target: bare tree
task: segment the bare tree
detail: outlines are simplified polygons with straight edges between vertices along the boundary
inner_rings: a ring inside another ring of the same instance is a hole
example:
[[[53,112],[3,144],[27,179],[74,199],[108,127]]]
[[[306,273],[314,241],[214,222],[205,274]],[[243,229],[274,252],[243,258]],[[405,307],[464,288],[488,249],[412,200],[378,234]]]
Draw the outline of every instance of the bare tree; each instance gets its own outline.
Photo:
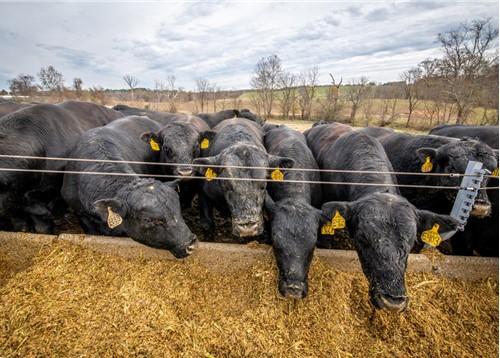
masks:
[[[217,103],[218,95],[220,91],[220,88],[217,88],[216,84],[213,84],[210,88],[211,95],[213,108],[213,112],[217,112]]]
[[[41,68],[38,74],[42,87],[43,88],[48,91],[61,91],[63,88],[63,74],[58,71],[51,65],[46,68]]]
[[[201,78],[196,80],[197,89],[197,93],[196,96],[199,102],[201,107],[200,112],[203,112],[205,107],[205,102],[207,102],[207,106],[208,108],[209,87],[210,87],[209,82],[207,79],[201,79]]]
[[[156,109],[159,110],[160,108],[160,103],[162,102],[164,91],[165,93],[165,84],[163,80],[154,80],[154,98],[156,105]]]
[[[404,82],[404,86],[405,96],[408,102],[408,114],[407,118],[406,127],[408,127],[413,113],[417,107],[420,101],[420,81],[422,76],[422,72],[420,68],[412,68],[412,69],[405,71],[401,74],[401,78]]]
[[[80,99],[82,95],[82,88],[83,82],[81,78],[74,78],[73,81],[73,89],[75,92],[77,98]]]
[[[297,77],[293,73],[287,72],[282,72],[279,76],[280,95],[276,98],[279,103],[282,115],[286,119],[288,119],[295,106],[297,98]]]
[[[346,98],[351,104],[351,110],[349,120],[350,123],[353,124],[358,110],[361,106],[367,95],[369,91],[368,84],[368,78],[364,76],[360,78],[359,82],[352,81],[347,89]]]
[[[457,113],[456,122],[460,124],[464,123],[473,106],[475,100],[480,87],[480,78],[491,65],[498,60],[497,54],[492,55],[487,51],[490,49],[494,39],[498,38],[498,28],[494,28],[491,24],[489,19],[485,20],[476,20],[469,23],[464,23],[456,29],[443,34],[438,35],[444,55],[443,59],[439,61],[447,82],[446,91],[447,95],[455,104],[457,108]]]
[[[123,79],[125,82],[129,87],[131,91],[131,100],[134,101],[134,90],[136,89],[139,82],[139,80],[135,77],[129,74],[127,74],[123,76]]]
[[[175,87],[176,79],[175,75],[168,75],[166,81],[167,94],[169,105],[169,112],[173,113],[177,113],[177,108],[175,103],[176,99],[181,91],[181,90]]]
[[[300,78],[300,86],[298,91],[299,95],[298,103],[301,113],[301,119],[308,120],[312,118],[312,109],[313,103],[316,93],[317,82],[318,76],[318,67],[313,67],[301,73]]]
[[[28,74],[24,74],[20,73],[17,77],[13,79],[8,81],[9,85],[9,88],[13,96],[31,96],[39,89],[34,82],[35,80],[34,76]]]
[[[107,104],[106,103],[106,99],[105,90],[100,86],[93,86],[93,87],[89,89],[91,101],[103,105]]]
[[[259,97],[257,101],[263,112],[263,116],[267,119],[271,116],[275,96],[275,92],[279,86],[279,76],[282,71],[280,58],[276,55],[272,55],[268,57],[260,59],[255,68],[254,75],[251,80],[251,85],[256,91],[255,95]]]
[[[328,87],[328,91],[325,99],[320,102],[321,110],[321,118],[325,120],[335,120],[339,115],[344,105],[344,104],[340,97],[340,87],[343,81],[342,77],[337,84],[333,75],[330,72],[331,83]]]

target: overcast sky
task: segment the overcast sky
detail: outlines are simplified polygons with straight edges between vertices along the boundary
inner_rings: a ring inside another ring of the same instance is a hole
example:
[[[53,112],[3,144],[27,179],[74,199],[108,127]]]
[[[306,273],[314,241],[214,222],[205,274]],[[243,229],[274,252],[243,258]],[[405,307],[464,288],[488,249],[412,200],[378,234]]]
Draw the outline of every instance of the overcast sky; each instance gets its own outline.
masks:
[[[343,2],[326,1],[310,2],[204,2],[152,2],[110,2],[103,4],[88,2],[52,3],[0,3],[0,88],[8,88],[7,81],[20,73],[36,74],[42,66],[52,65],[62,72],[68,85],[74,77],[82,77],[85,86],[100,85],[107,88],[125,88],[122,78],[126,72],[140,78],[139,86],[152,87],[155,79],[163,79],[169,74],[175,74],[178,85],[193,90],[196,78],[205,78],[223,88],[248,88],[251,75],[256,63],[261,57],[276,54],[280,57],[284,68],[297,73],[311,66],[319,66],[321,82],[328,83],[328,72],[347,81],[364,75],[377,82],[397,80],[400,72],[427,58],[440,55],[436,35],[455,27],[461,22],[488,17],[498,24],[498,1],[472,1],[468,2],[436,1],[403,2],[399,1]]]

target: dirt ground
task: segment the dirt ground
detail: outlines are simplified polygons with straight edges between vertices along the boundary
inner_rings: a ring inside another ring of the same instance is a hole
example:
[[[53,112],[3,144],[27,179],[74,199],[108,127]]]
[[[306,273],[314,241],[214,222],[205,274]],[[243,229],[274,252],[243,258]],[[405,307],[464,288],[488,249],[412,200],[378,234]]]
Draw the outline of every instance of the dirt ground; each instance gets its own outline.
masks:
[[[406,275],[411,306],[402,314],[391,314],[374,310],[368,300],[366,280],[361,273],[349,274],[332,270],[318,259],[314,259],[310,274],[310,292],[305,300],[297,301],[280,298],[276,289],[276,268],[271,258],[264,258],[247,270],[214,273],[198,263],[195,256],[181,261],[129,259],[98,253],[70,243],[46,244],[40,247],[33,245],[18,245],[10,239],[10,245],[0,241],[0,357],[52,356],[65,357],[85,356],[200,357],[454,357],[498,357],[498,282],[493,279],[486,279],[475,283],[443,279],[432,275],[416,274]]]

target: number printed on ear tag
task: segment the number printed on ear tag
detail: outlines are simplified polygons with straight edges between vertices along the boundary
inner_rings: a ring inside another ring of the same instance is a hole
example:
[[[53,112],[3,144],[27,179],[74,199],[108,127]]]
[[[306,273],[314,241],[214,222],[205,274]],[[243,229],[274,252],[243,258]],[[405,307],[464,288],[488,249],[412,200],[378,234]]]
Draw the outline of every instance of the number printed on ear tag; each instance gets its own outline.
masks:
[[[438,232],[440,226],[436,223],[437,224],[434,224],[432,228],[429,230],[424,231],[421,236],[421,240],[425,243],[431,246],[436,247],[442,242],[442,238],[440,236]]]
[[[200,143],[200,149],[208,149],[210,144],[210,142],[208,138],[204,138]]]
[[[284,176],[283,172],[279,169],[275,169],[271,174],[271,179],[274,181],[282,181],[284,180]]]
[[[337,209],[336,213],[332,219],[331,222],[335,230],[336,229],[342,229],[346,227],[346,223],[345,220],[338,210]]]
[[[108,214],[107,223],[109,228],[112,229],[113,229],[121,224],[123,221],[122,217],[117,213],[114,212],[111,208],[112,207],[108,207]]]
[[[499,169],[498,167],[494,169],[491,175],[494,177],[497,177],[498,179],[499,173]]]
[[[158,143],[153,139],[151,137],[150,142],[150,146],[153,151],[160,151],[160,147]]]
[[[217,177],[217,175],[211,168],[207,168],[206,172],[205,173],[205,177],[207,181],[210,181]]]
[[[337,210],[333,218],[326,224],[322,226],[321,230],[321,234],[324,235],[334,235],[336,229],[342,229],[346,227],[346,223],[345,220],[339,212],[338,210]]]
[[[431,158],[428,156],[425,157],[425,161],[422,165],[421,168],[421,172],[426,173],[431,172],[433,168],[433,163],[432,165]]]

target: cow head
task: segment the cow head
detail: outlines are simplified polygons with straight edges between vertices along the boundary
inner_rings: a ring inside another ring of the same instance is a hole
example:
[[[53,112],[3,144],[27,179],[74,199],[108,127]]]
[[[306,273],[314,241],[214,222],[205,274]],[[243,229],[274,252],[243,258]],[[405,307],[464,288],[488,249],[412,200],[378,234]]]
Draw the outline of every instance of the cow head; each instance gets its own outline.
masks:
[[[417,239],[423,231],[431,229],[435,223],[440,225],[439,233],[449,232],[457,230],[458,222],[450,216],[436,214],[426,211],[417,209],[405,199],[397,195],[386,193],[377,193],[368,195],[354,202],[331,202],[323,204],[322,211],[331,218],[337,212],[345,219],[346,225],[354,242],[364,273],[369,283],[371,303],[377,308],[395,311],[401,311],[406,308],[408,301],[405,284],[405,274],[408,256]]]
[[[469,161],[477,161],[483,163],[483,168],[493,171],[497,166],[497,160],[494,152],[488,145],[474,139],[465,138],[460,140],[454,140],[437,148],[425,147],[418,148],[416,151],[419,162],[416,164],[420,166],[427,172],[434,173],[443,173],[464,174]],[[491,215],[491,205],[486,190],[480,190],[477,197],[473,208],[470,215],[481,218]],[[433,177],[433,185],[450,186],[459,186],[462,179],[461,177]],[[457,191],[448,190],[446,197],[450,202],[454,202]],[[485,178],[481,186],[486,186],[489,178]]]
[[[233,234],[240,237],[246,237],[260,235],[263,231],[262,209],[266,192],[266,179],[269,171],[265,169],[254,169],[234,168],[231,166],[259,167],[264,168],[290,168],[295,164],[293,159],[269,155],[262,149],[253,145],[239,144],[227,148],[215,156],[195,159],[193,163],[204,165],[209,167],[196,167],[202,175],[207,176],[207,169],[222,180],[214,180],[208,184],[219,185],[231,213],[233,230]],[[210,167],[215,165],[224,166],[224,168]],[[257,180],[237,180],[241,178]]]
[[[313,207],[304,200],[293,198],[287,198],[275,203],[268,194],[265,200],[265,207],[271,218],[271,224],[272,244],[279,272],[279,281],[278,285],[279,291],[284,297],[301,298],[307,297],[308,289],[308,274],[310,266],[317,240],[317,232],[321,217],[321,211]]]
[[[172,163],[189,164],[169,167],[168,171],[175,175],[184,176],[188,177],[193,175],[193,169],[191,165],[193,159],[200,155],[200,134],[194,127],[188,123],[180,123],[174,122],[165,126],[158,132],[146,132],[141,135],[142,140],[150,144],[152,150],[157,150],[159,153],[159,160],[164,163]],[[206,131],[206,136],[210,136],[210,132]]]
[[[115,197],[103,199],[94,202],[94,210],[109,227],[129,236],[135,240],[146,245],[171,251],[175,257],[180,258],[188,256],[192,251],[197,237],[189,229],[182,218],[179,197],[175,189],[179,181],[164,183],[149,179],[141,179],[131,184],[121,188]]]

